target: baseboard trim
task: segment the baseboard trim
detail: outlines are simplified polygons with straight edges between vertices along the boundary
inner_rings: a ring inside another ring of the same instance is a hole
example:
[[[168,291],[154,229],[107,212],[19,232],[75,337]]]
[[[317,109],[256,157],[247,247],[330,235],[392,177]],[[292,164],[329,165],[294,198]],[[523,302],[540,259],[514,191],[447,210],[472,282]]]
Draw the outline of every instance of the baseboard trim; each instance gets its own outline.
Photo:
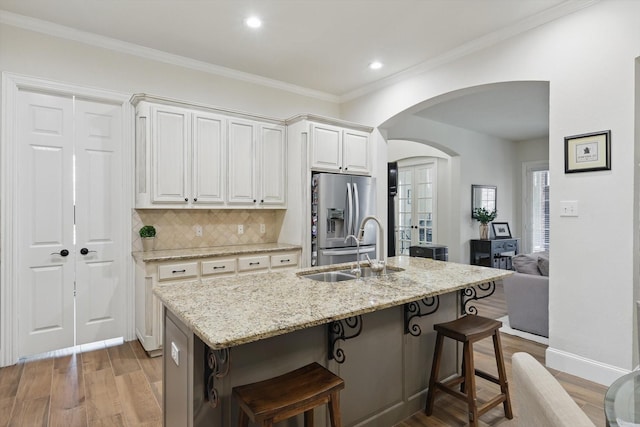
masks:
[[[546,365],[547,367],[571,374],[602,385],[609,386],[617,379],[631,371],[582,357],[578,355],[549,347],[546,351]]]

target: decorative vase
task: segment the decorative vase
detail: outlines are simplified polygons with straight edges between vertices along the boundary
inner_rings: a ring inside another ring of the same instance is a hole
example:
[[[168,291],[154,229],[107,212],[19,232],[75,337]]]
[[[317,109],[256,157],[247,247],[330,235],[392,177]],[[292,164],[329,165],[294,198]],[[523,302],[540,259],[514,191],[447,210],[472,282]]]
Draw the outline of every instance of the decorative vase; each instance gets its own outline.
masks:
[[[153,251],[155,248],[155,237],[143,237],[141,238],[142,242],[143,251]]]
[[[479,227],[480,235],[480,239],[483,240],[488,240],[489,238],[489,227],[487,223],[481,223]]]

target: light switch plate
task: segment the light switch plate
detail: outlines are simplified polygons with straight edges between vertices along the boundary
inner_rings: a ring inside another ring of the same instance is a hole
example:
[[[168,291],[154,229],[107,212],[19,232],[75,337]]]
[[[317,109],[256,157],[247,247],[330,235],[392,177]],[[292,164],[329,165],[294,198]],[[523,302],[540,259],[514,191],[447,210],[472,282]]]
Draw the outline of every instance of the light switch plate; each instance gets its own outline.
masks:
[[[195,225],[195,233],[196,237],[202,237],[203,235],[203,229],[201,225]]]
[[[236,233],[240,235],[244,233],[244,226],[242,224],[238,224],[238,233]]]
[[[171,342],[171,357],[176,365],[177,366],[179,366],[179,359],[180,351],[178,347],[175,343],[176,342]]]
[[[561,201],[560,204],[560,216],[565,217],[578,217],[578,201],[573,200],[575,201]]]
[[[266,234],[266,225],[264,224],[260,224],[260,233],[264,234],[265,232]]]

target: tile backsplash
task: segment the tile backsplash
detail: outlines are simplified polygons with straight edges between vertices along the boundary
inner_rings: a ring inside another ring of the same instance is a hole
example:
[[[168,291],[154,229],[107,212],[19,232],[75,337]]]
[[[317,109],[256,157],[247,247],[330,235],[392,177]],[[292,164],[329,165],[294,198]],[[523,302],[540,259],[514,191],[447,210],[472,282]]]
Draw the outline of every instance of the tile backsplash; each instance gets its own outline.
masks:
[[[132,251],[142,251],[142,244],[138,232],[143,225],[153,225],[157,231],[155,250],[209,247],[245,244],[276,243],[282,226],[285,210],[192,210],[170,209],[138,209],[132,211]],[[196,237],[196,225],[200,225],[202,229],[202,237]],[[240,235],[237,233],[239,224],[244,225],[244,233]],[[260,224],[265,224],[265,233],[260,233]]]

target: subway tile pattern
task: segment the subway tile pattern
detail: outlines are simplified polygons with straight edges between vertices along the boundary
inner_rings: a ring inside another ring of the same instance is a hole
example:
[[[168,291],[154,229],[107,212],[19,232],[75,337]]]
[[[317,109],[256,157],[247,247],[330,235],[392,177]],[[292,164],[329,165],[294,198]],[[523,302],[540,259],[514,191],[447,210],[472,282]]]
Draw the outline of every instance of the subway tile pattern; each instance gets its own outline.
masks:
[[[155,246],[155,250],[159,250],[212,247],[234,245],[272,243],[276,242],[281,229],[285,212],[284,210],[203,210],[168,209],[137,209],[132,211],[132,251],[142,251],[142,244],[138,232],[143,225],[153,225],[157,232]],[[202,226],[203,236],[196,236],[196,225]],[[242,235],[237,234],[239,223],[245,227]],[[260,233],[260,224],[265,224],[265,233]]]

